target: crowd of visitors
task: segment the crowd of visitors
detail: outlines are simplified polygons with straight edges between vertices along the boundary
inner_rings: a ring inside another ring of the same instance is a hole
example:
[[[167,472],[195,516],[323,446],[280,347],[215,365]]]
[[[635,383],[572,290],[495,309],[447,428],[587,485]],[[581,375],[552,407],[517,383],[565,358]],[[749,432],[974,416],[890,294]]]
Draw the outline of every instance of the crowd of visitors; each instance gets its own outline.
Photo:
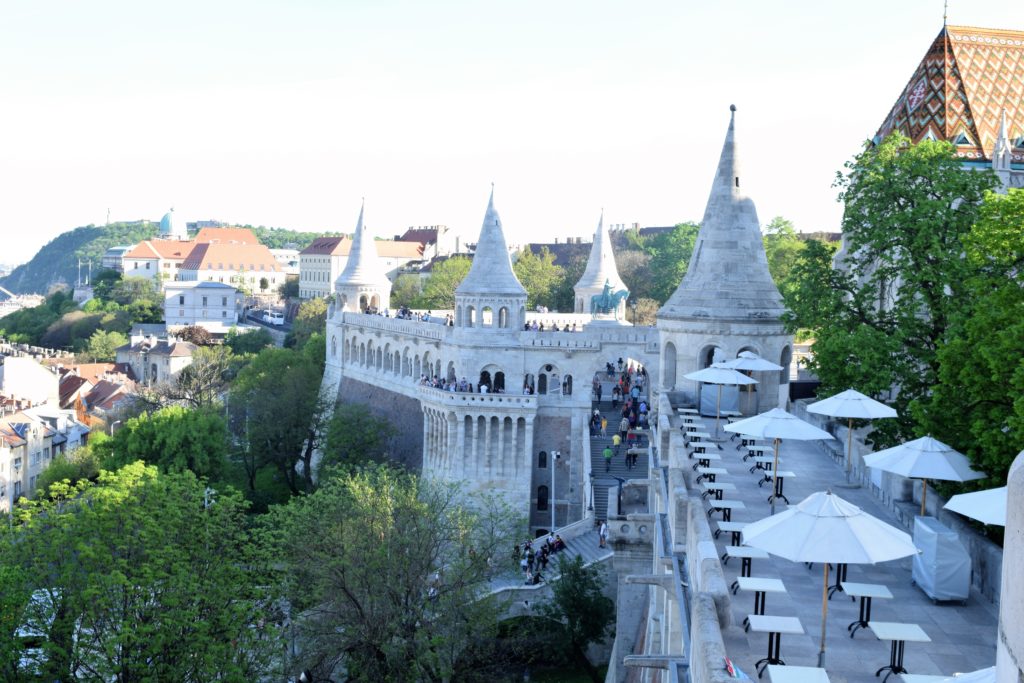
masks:
[[[503,386],[494,386],[486,382],[475,385],[467,381],[465,377],[458,380],[444,380],[436,375],[429,377],[424,374],[420,376],[419,384],[421,385],[450,392],[479,393],[484,394],[491,393],[504,394],[505,390]]]
[[[547,328],[543,322],[539,323],[536,321],[524,323],[524,331],[534,331],[575,332],[579,331],[575,322],[570,327],[569,323],[565,323],[563,327],[560,328],[557,323],[553,323]]]
[[[524,573],[526,585],[538,585],[543,579],[542,571],[546,570],[552,555],[565,549],[566,545],[559,535],[550,533],[539,547],[539,550],[535,550],[533,541],[528,540],[520,546],[518,544],[514,547],[513,558],[519,561],[520,567]]]

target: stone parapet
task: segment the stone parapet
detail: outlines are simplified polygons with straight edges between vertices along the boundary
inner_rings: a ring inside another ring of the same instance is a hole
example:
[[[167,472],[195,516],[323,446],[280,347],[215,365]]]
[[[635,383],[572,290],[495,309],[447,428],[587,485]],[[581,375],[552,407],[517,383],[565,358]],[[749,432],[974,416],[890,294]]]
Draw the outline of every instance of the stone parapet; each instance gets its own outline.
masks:
[[[422,385],[414,385],[421,400],[452,408],[463,408],[473,411],[499,411],[510,410],[535,412],[538,404],[537,396],[518,394],[502,394],[455,392],[449,392]]]
[[[355,328],[360,328],[364,330],[375,330],[397,335],[402,335],[422,339],[435,340],[439,341],[448,339],[453,328],[444,325],[439,323],[393,318],[367,314],[350,312],[343,312],[343,322]]]

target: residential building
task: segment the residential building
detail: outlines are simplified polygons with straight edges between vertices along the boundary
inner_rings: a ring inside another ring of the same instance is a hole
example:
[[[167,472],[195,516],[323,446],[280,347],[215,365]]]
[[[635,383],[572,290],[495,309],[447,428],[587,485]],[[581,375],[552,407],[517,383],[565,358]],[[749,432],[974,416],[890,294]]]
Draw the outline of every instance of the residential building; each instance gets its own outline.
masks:
[[[141,242],[133,247],[123,255],[121,272],[127,277],[142,277],[164,281],[175,281],[180,279],[180,269],[192,250],[195,243],[188,241],[154,239]]]
[[[125,255],[134,249],[134,245],[123,245],[121,246],[114,246],[107,249],[101,260],[101,268],[106,269],[115,270],[119,272],[123,272],[123,260]]]
[[[263,291],[274,291],[285,281],[286,275],[283,269],[266,246],[257,243],[216,241],[204,243],[197,243],[180,269],[180,281],[201,281],[231,284],[248,293],[257,293]],[[210,231],[225,231],[238,229],[221,228]]]
[[[11,398],[23,400],[33,405],[48,403],[57,404],[59,399],[58,376],[52,371],[31,357],[0,356],[0,394]]]
[[[149,335],[133,335],[128,344],[116,349],[116,362],[127,364],[139,383],[149,386],[169,381],[192,362],[192,356],[197,347],[190,343],[177,340],[170,336],[162,339]],[[106,402],[116,391],[111,389],[102,395],[86,399],[90,406]],[[100,382],[97,389],[106,383]]]
[[[345,269],[353,242],[352,238],[347,236],[318,238],[299,254],[300,264],[299,293],[301,299],[321,298],[329,296],[333,291],[333,284]],[[411,261],[423,259],[423,244],[415,241],[373,240],[374,254],[392,281],[402,267]]]
[[[168,283],[164,288],[164,318],[167,329],[171,331],[177,328],[193,325],[197,325],[212,333],[224,333],[239,322],[244,300],[244,294],[232,285],[219,282],[201,281]]]
[[[53,441],[57,432],[45,422],[20,411],[15,414],[0,416],[0,512],[10,512],[14,503],[22,496],[29,496],[35,489],[37,477],[53,458]]]
[[[281,266],[286,275],[299,275],[299,249],[275,249],[271,248],[270,251]]]

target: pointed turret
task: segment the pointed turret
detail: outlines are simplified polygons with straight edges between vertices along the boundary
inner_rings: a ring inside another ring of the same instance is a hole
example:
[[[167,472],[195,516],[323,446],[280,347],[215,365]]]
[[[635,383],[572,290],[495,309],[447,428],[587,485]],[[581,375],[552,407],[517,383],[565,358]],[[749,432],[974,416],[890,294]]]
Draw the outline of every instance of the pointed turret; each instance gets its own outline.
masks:
[[[678,288],[658,313],[659,318],[673,319],[706,318],[744,320],[778,319],[784,309],[782,298],[769,272],[759,224],[753,201],[742,193],[741,174],[735,139],[735,106],[731,106],[731,118],[708,203],[687,272]]]
[[[588,262],[584,273],[574,287],[576,313],[584,313],[591,312],[590,305],[591,297],[603,294],[606,284],[612,293],[627,289],[618,274],[609,234],[603,226],[603,210],[602,210]],[[618,318],[624,319],[625,307],[625,297],[619,304]]]
[[[992,168],[998,173],[1009,173],[1011,169],[1012,153],[1013,146],[1008,133],[1007,124],[1006,109],[1002,108],[999,131],[995,143],[992,155]]]
[[[526,291],[514,273],[503,232],[500,218],[494,207],[493,183],[491,193],[470,271],[455,291],[455,327],[460,328],[491,328],[495,330],[518,331],[525,320]]]
[[[380,259],[373,239],[364,223],[365,200],[362,205],[345,267],[335,282],[335,291],[339,296],[341,310],[356,311],[383,309],[388,307],[390,295],[390,284],[383,264]]]

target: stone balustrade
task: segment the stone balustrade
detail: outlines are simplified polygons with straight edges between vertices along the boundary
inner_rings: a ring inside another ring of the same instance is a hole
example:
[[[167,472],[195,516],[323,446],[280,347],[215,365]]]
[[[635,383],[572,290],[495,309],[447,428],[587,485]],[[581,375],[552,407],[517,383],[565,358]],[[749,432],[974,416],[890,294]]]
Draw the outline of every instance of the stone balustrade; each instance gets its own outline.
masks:
[[[507,408],[537,410],[537,396],[533,395],[493,393],[461,392],[450,392],[423,385],[418,385],[418,391],[422,399],[446,405],[452,407],[462,407],[478,409],[496,409]]]

